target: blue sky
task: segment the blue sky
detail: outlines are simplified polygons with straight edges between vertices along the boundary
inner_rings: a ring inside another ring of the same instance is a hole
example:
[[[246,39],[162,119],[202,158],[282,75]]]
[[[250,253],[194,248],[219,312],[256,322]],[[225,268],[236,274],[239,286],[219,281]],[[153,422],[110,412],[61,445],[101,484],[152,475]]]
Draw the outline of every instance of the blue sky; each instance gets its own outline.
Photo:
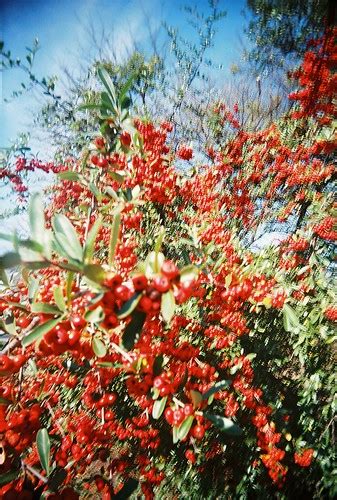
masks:
[[[41,46],[34,65],[35,73],[39,76],[59,75],[63,66],[73,69],[74,73],[79,70],[80,60],[79,54],[85,55],[90,52],[90,39],[86,29],[89,23],[93,23],[99,32],[102,25],[108,31],[114,33],[114,44],[122,54],[126,47],[130,46],[132,38],[145,47],[147,43],[147,32],[144,20],[146,16],[154,28],[159,27],[163,20],[170,25],[179,27],[182,33],[188,36],[190,28],[186,23],[186,14],[182,12],[181,5],[197,5],[201,9],[209,3],[205,0],[194,2],[187,0],[33,0],[0,0],[1,38],[16,57],[25,57],[25,46],[32,46],[33,38],[38,37]],[[227,16],[220,22],[211,55],[216,62],[225,65],[220,77],[225,78],[231,64],[239,59],[241,52],[240,36],[244,40],[243,27],[248,23],[241,13],[245,5],[245,0],[220,0],[219,7],[227,11]],[[20,132],[30,131],[34,141],[33,115],[38,106],[38,95],[30,92],[6,104],[1,98],[0,112],[1,114],[0,147],[5,147]],[[17,90],[25,79],[22,73],[16,69],[2,73],[2,96],[7,99],[13,90]]]

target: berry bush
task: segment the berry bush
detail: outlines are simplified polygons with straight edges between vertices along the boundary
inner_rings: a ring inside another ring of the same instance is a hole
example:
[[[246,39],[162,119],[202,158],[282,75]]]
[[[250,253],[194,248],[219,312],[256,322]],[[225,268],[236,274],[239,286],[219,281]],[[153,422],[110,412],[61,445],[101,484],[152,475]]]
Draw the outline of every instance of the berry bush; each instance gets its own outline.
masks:
[[[312,44],[294,78],[298,80],[298,91],[290,96],[296,103],[291,112],[265,130],[252,133],[242,130],[231,114],[221,113],[222,126],[232,127],[231,139],[220,147],[205,145],[204,151],[195,151],[185,143],[173,148],[170,136],[173,127],[168,121],[156,125],[147,120],[130,116],[127,87],[117,93],[106,70],[97,69],[103,88],[100,104],[90,106],[99,117],[99,131],[80,157],[59,166],[21,159],[1,172],[23,197],[25,169],[44,168],[58,175],[45,208],[40,195],[34,195],[29,203],[30,237],[0,235],[13,243],[13,250],[0,258],[3,287],[0,303],[2,351],[0,357],[0,495],[4,500],[38,498],[56,499],[145,497],[156,498],[332,498],[336,492],[332,454],[334,423],[333,378],[336,308],[334,295],[332,250],[336,237],[336,207],[333,200],[336,110],[334,98],[337,89],[335,32]],[[252,244],[260,229],[278,225],[288,233],[281,243],[253,252]],[[4,269],[17,266],[21,269],[21,279],[9,283]]]

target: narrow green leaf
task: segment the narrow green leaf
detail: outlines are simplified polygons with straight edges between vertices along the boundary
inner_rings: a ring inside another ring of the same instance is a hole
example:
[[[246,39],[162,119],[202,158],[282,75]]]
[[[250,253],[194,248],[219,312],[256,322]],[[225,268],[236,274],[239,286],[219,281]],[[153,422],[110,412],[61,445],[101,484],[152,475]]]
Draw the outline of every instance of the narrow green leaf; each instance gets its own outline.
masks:
[[[63,468],[59,467],[55,467],[51,472],[48,479],[48,488],[55,492],[59,491],[60,486],[63,484],[67,476],[67,471]],[[46,497],[47,499],[49,495],[47,493]]]
[[[42,427],[37,433],[36,440],[38,453],[42,467],[46,472],[49,476],[50,464],[50,441],[47,429]]]
[[[178,426],[173,426],[172,430],[173,436],[173,444],[175,444],[179,441],[178,434]]]
[[[242,434],[243,432],[241,428],[231,420],[225,417],[222,417],[217,415],[211,414],[204,412],[204,416],[209,420],[218,428],[222,431],[226,433],[234,436],[238,436]]]
[[[291,332],[292,330],[300,325],[298,317],[295,311],[292,307],[287,304],[284,304],[283,309],[283,320],[284,328],[287,332]]]
[[[161,372],[162,371],[163,363],[164,358],[162,354],[161,354],[157,356],[156,357],[153,364],[153,374],[154,376],[158,376]]]
[[[107,352],[107,349],[105,345],[99,338],[95,337],[94,336],[92,343],[92,347],[94,352],[97,357],[102,357],[106,356]]]
[[[165,408],[167,400],[167,396],[164,397],[156,400],[153,406],[152,415],[153,418],[157,420],[158,419],[159,419],[163,412]]]
[[[84,246],[84,261],[86,262],[90,262],[94,253],[95,247],[95,243],[97,236],[99,230],[102,224],[102,217],[98,217],[88,233]]]
[[[103,197],[103,194],[97,187],[95,183],[91,182],[90,184],[89,182],[89,188],[90,190],[96,198],[98,202],[102,202],[101,201]]]
[[[129,499],[132,494],[137,488],[139,483],[136,479],[132,478],[128,478],[124,484],[123,488],[115,495],[113,496],[114,500],[125,500]]]
[[[198,278],[199,272],[198,268],[196,266],[192,265],[187,265],[180,270],[180,281],[183,283],[192,281]]]
[[[81,179],[81,177],[79,173],[72,171],[64,171],[58,173],[58,177],[63,180],[72,181],[80,181]]]
[[[161,313],[163,318],[166,323],[170,323],[170,322],[174,315],[176,304],[172,289],[170,290],[165,293],[162,294],[161,301]]]
[[[66,293],[67,301],[69,302],[71,298],[72,288],[74,277],[74,272],[69,272],[67,273],[66,284]]]
[[[111,172],[109,172],[109,173],[113,179],[120,183],[120,184],[123,183],[124,179],[124,176],[121,174],[115,171]]]
[[[85,264],[83,271],[85,276],[87,277],[92,281],[99,284],[102,284],[105,278],[105,274],[106,274],[102,266],[98,264],[87,264],[86,266]]]
[[[13,235],[9,235],[2,233],[0,233],[0,240],[8,241],[9,242],[13,242]]]
[[[138,339],[143,327],[147,315],[143,312],[135,310],[132,314],[132,318],[126,327],[123,334],[122,343],[126,350],[131,350]]]
[[[33,277],[29,277],[28,286],[28,297],[30,302],[35,301],[35,298],[39,289],[39,280]]]
[[[146,258],[145,263],[145,273],[148,278],[150,278],[159,273],[162,265],[165,259],[164,253],[160,252],[156,253],[155,251],[151,251]]]
[[[165,235],[165,229],[162,227],[156,239],[155,244],[154,251],[157,256],[161,249],[161,248]]]
[[[0,281],[5,287],[9,287],[9,282],[7,276],[7,275],[4,269],[0,269]]]
[[[105,316],[103,308],[100,306],[99,306],[95,308],[95,309],[87,311],[84,316],[87,322],[94,323],[99,323],[103,321]]]
[[[52,319],[36,327],[26,336],[22,339],[22,344],[25,348],[26,347],[36,341],[40,340],[45,334],[51,330],[58,324],[62,321],[63,317],[58,317],[60,318]]]
[[[4,327],[7,333],[14,336],[16,333],[16,326],[15,317],[11,314],[6,317],[5,318],[3,323],[4,325]]]
[[[113,262],[114,257],[118,241],[121,219],[121,214],[117,213],[114,218],[114,220],[112,224],[111,229],[109,248],[109,265],[111,266]]]
[[[190,394],[194,408],[197,408],[201,403],[203,399],[202,394],[198,391],[194,390],[190,390]]]
[[[36,242],[43,243],[44,237],[45,225],[44,206],[41,195],[37,193],[32,195],[28,210],[30,228],[32,237]]]
[[[63,291],[61,286],[57,286],[54,290],[53,295],[54,293],[54,296],[55,302],[58,308],[63,312],[66,310],[66,304],[64,298]]]
[[[53,219],[52,223],[54,231],[55,238],[59,244],[69,257],[73,259],[81,262],[83,255],[83,251],[76,231],[69,219],[62,214],[57,214]]]
[[[160,258],[159,256],[165,234],[165,229],[161,228],[158,236],[155,243],[154,252],[155,256],[154,263],[154,272],[159,273],[161,268],[162,262],[160,262]]]
[[[31,306],[31,311],[34,313],[41,313],[55,315],[60,315],[61,313],[60,309],[56,306],[51,305],[47,303],[32,303]]]
[[[17,469],[17,470],[7,472],[7,473],[0,474],[0,486],[6,485],[7,484],[16,479],[19,475],[21,471],[21,469]]]
[[[101,66],[97,70],[98,75],[104,86],[111,97],[114,104],[116,104],[116,93],[114,85],[111,79],[109,74],[105,69],[105,68]]]
[[[80,105],[76,108],[78,111],[89,110],[96,110],[101,109],[101,105],[89,103],[87,103],[85,104]]]
[[[21,263],[21,258],[18,252],[8,252],[0,257],[0,269],[5,269],[15,267]]]
[[[183,440],[188,434],[190,430],[194,420],[194,416],[192,415],[190,415],[179,425],[177,433],[177,436],[179,440]]]
[[[125,318],[130,315],[137,306],[141,298],[142,294],[141,292],[136,292],[130,299],[123,304],[122,308],[118,311],[117,315],[119,319],[121,319]]]
[[[118,202],[120,202],[120,199],[117,194],[115,190],[110,186],[109,186],[105,189],[105,193],[113,199]]]

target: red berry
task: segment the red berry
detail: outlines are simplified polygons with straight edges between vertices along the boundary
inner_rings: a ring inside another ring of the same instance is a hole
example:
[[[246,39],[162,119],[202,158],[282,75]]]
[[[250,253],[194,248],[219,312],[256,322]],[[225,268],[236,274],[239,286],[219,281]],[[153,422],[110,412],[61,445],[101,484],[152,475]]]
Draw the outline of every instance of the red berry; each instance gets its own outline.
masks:
[[[114,292],[116,299],[122,300],[123,302],[127,301],[130,297],[131,293],[130,289],[124,285],[120,285],[115,288]]]
[[[105,145],[105,141],[103,137],[97,137],[95,140],[95,144],[98,149],[103,149]]]
[[[140,300],[138,304],[138,308],[142,311],[146,313],[150,312],[152,310],[153,304],[152,300],[149,297],[143,296]]]
[[[80,328],[86,326],[87,323],[83,316],[79,315],[80,314],[76,314],[71,317],[71,323],[74,328]]]
[[[191,433],[192,436],[197,439],[202,439],[205,433],[205,429],[204,427],[200,425],[197,425],[192,428]]]
[[[161,272],[169,279],[173,279],[178,276],[179,272],[179,270],[178,268],[174,262],[169,260],[165,260],[161,268]]]
[[[170,283],[169,279],[165,276],[156,276],[153,281],[153,287],[158,291],[162,293],[163,293],[167,292],[170,288]]]
[[[124,146],[129,147],[131,143],[131,137],[130,135],[127,131],[123,131],[120,136],[120,140],[121,142]]]
[[[186,449],[185,455],[186,459],[192,463],[193,465],[196,461],[196,458],[194,452],[192,450],[188,449],[187,451]]]
[[[147,287],[148,281],[145,275],[137,275],[132,278],[133,283],[135,291],[141,291],[145,289]]]
[[[9,372],[13,369],[14,365],[13,361],[8,356],[3,354],[4,355],[0,355],[0,371]]]

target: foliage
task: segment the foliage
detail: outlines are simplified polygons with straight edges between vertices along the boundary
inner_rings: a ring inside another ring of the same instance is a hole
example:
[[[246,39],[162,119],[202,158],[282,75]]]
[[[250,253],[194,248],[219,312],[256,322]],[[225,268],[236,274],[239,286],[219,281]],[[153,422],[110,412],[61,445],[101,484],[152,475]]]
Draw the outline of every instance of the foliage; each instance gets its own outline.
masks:
[[[246,132],[226,114],[232,137],[225,144],[205,147],[208,164],[199,164],[193,149],[181,143],[176,150],[168,145],[172,124],[166,121],[156,127],[149,120],[131,117],[127,95],[128,87],[117,90],[105,68],[97,67],[103,90],[90,108],[100,128],[79,158],[60,167],[51,202],[45,210],[40,195],[33,196],[29,210],[31,232],[28,239],[2,235],[13,243],[13,251],[0,258],[4,291],[0,302],[3,349],[0,359],[0,431],[4,438],[0,480],[3,499],[34,491],[48,498],[92,497],[98,492],[108,498],[143,494],[147,498],[161,497],[214,498],[223,497],[322,498],[336,495],[332,454],[334,409],[332,368],[336,313],[330,253],[336,238],[336,216],[332,198],[333,164],[336,147],[334,135],[336,76],[330,65],[337,55],[333,32],[317,42],[294,77],[299,79],[300,88],[291,98],[298,103],[294,114],[258,132]],[[294,227],[282,244],[254,254],[249,247],[259,226],[278,220],[283,224],[292,219]],[[23,278],[12,288],[6,284],[5,268],[20,266]],[[317,70],[308,72],[308,60]]]
[[[253,19],[249,24],[247,32],[254,45],[249,57],[261,67],[284,66],[285,61],[291,56],[295,60],[302,57],[307,48],[307,43],[309,39],[317,38],[322,35],[326,26],[333,26],[336,21],[336,8],[333,1],[329,0],[284,0],[280,1],[266,0],[248,0],[247,5],[253,15]]]

